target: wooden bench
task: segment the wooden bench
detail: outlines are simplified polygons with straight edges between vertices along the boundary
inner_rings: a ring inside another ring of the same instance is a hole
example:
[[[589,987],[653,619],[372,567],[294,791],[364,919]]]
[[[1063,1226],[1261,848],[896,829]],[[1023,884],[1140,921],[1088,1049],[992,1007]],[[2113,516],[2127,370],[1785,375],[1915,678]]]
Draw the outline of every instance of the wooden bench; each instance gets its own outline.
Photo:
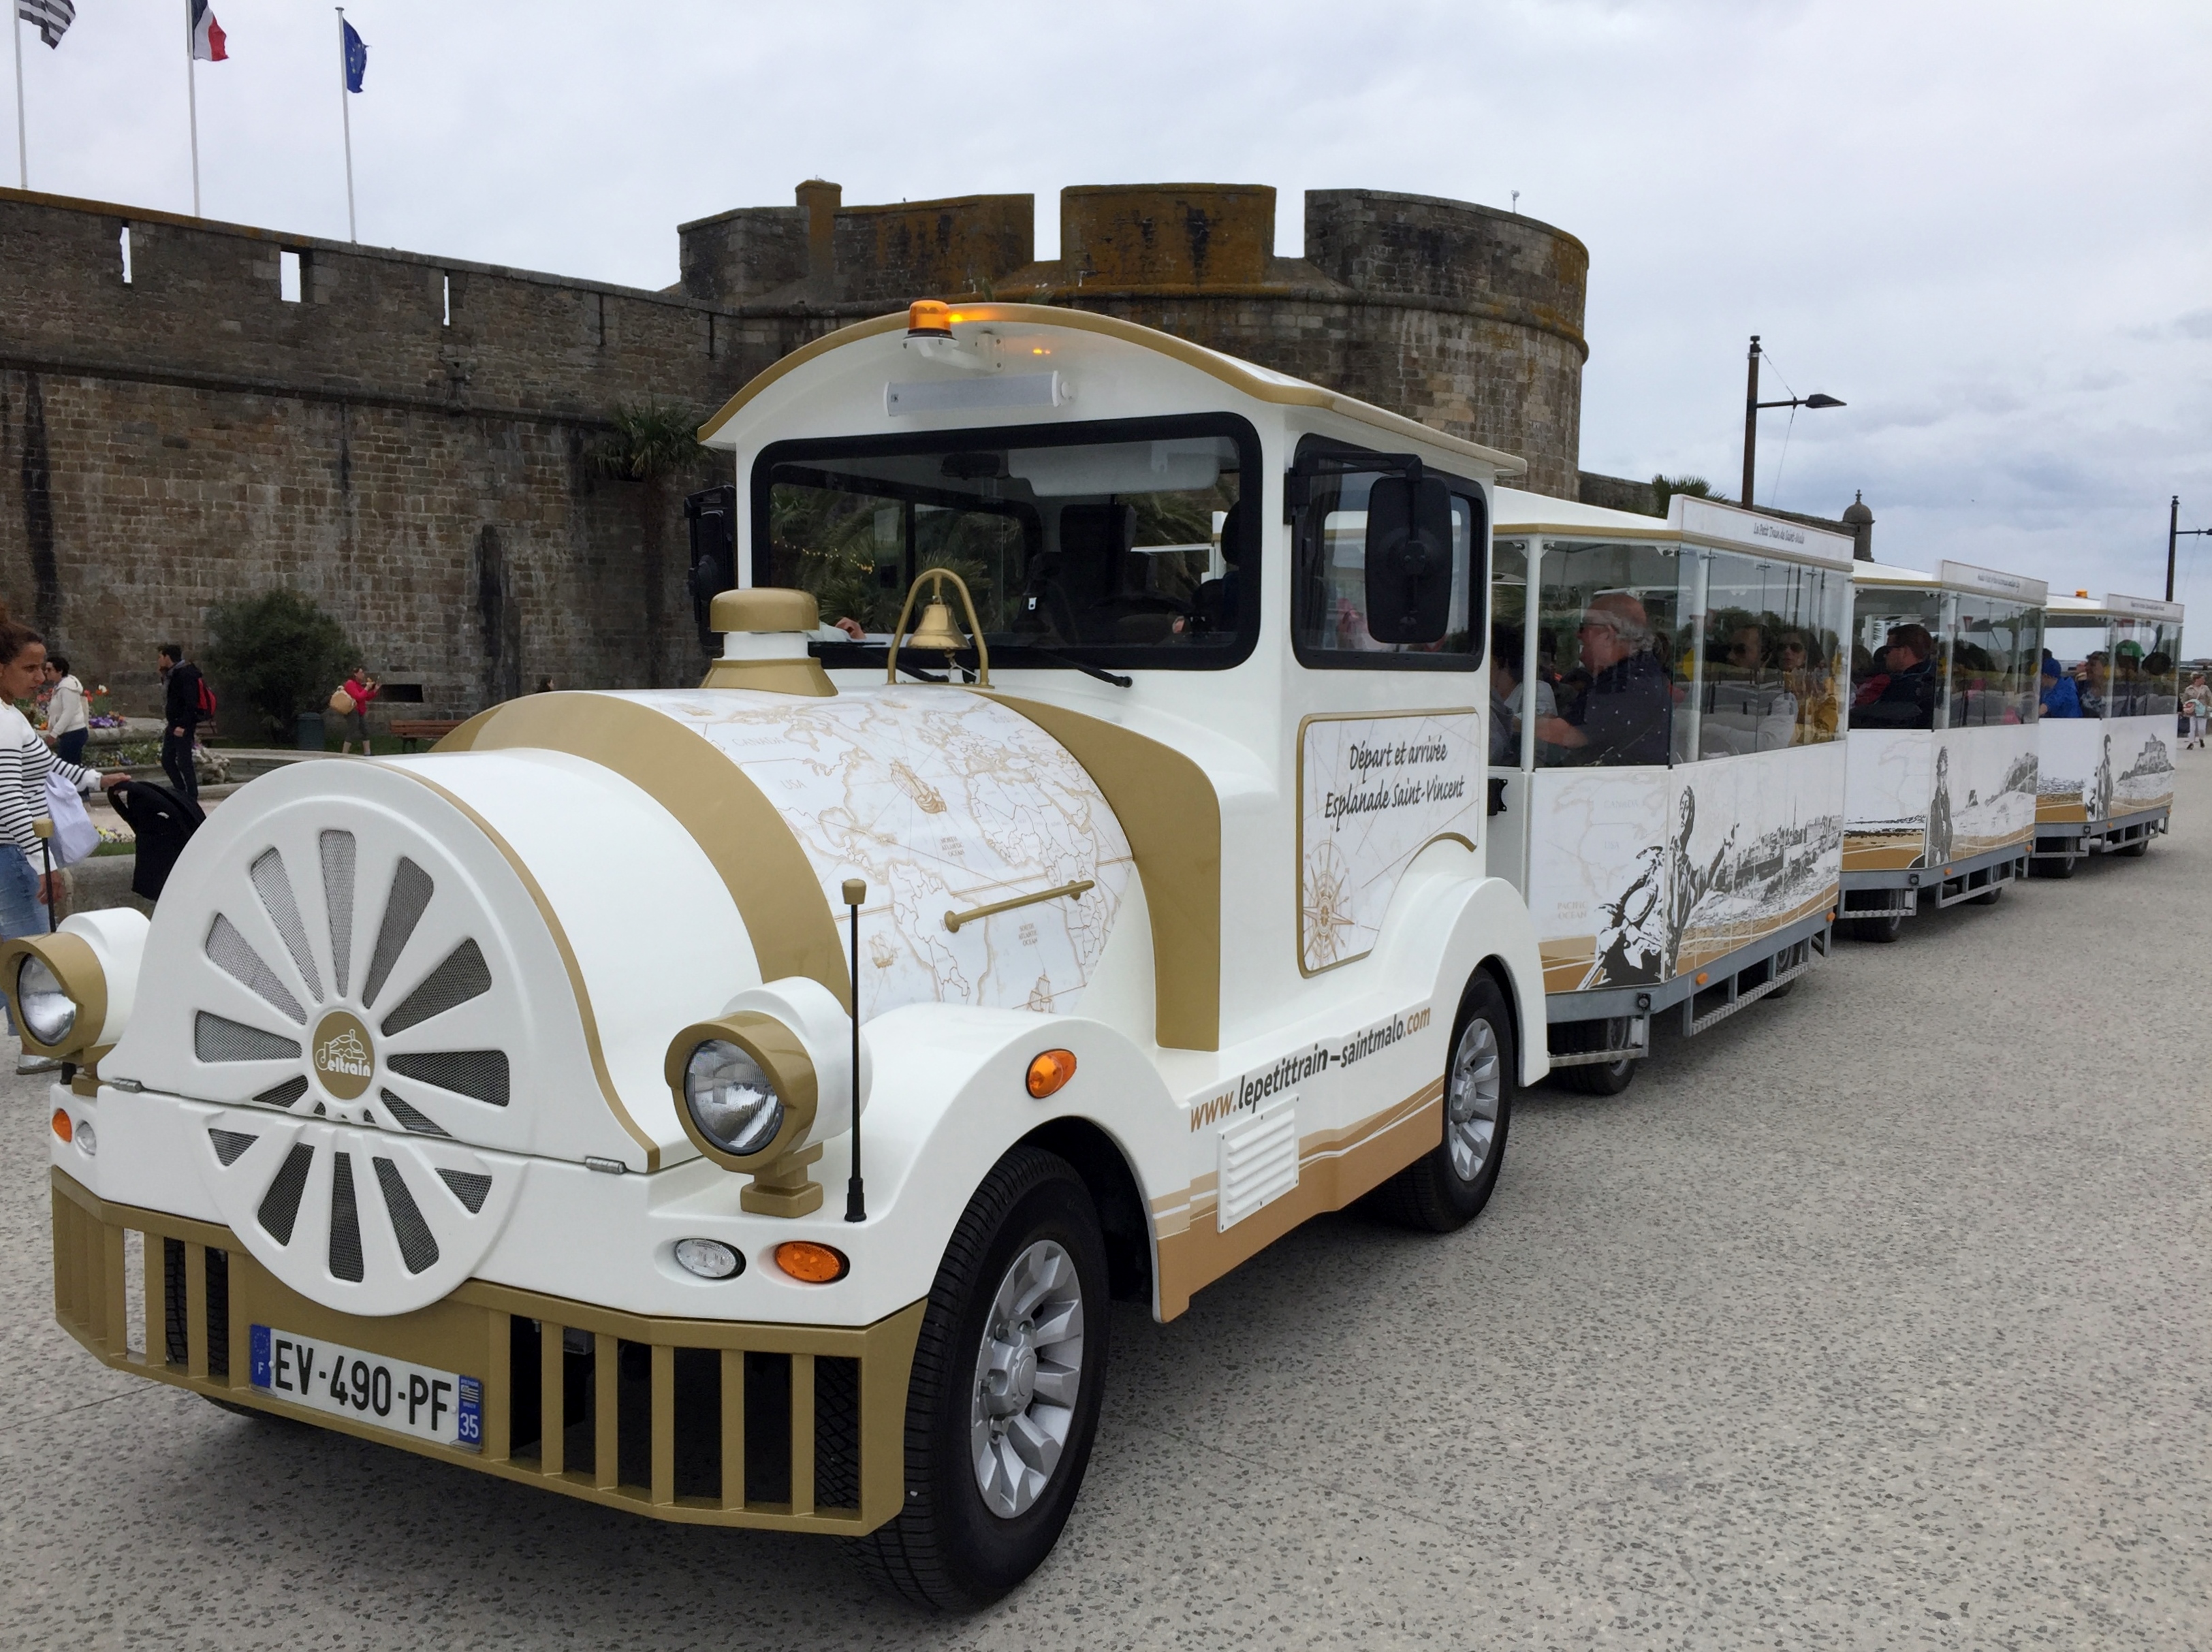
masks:
[[[404,750],[411,750],[419,744],[433,744],[461,726],[462,720],[392,720],[388,726],[389,735],[402,739]]]

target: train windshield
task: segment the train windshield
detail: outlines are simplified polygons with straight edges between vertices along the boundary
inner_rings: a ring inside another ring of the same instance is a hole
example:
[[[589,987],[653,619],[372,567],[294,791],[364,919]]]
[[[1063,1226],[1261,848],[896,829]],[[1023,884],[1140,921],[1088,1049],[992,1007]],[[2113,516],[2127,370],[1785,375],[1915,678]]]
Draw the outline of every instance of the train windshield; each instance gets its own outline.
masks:
[[[1258,438],[1246,421],[1226,415],[775,445],[763,453],[754,472],[752,582],[801,588],[816,596],[823,622],[861,633],[853,642],[816,645],[826,665],[879,664],[914,579],[933,567],[951,569],[966,585],[994,663],[1016,667],[1219,668],[1245,658],[1257,637],[1261,532],[1255,513],[1240,504],[1259,475]]]

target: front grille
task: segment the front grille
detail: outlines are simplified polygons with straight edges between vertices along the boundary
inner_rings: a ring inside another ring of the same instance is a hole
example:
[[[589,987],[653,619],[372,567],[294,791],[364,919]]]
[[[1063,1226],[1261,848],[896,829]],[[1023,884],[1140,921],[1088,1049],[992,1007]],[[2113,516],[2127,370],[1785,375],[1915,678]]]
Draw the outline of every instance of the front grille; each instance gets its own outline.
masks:
[[[61,1324],[107,1364],[244,1405],[283,1406],[252,1388],[247,1337],[252,1324],[315,1327],[331,1340],[476,1377],[483,1383],[483,1450],[467,1453],[364,1428],[366,1436],[455,1464],[652,1515],[718,1524],[860,1534],[896,1515],[903,1503],[905,1394],[923,1303],[866,1327],[844,1328],[646,1318],[471,1280],[428,1311],[381,1319],[333,1315],[297,1297],[213,1224],[103,1203],[58,1171],[52,1172],[56,1311]],[[143,1352],[133,1351],[128,1274],[134,1232],[144,1235],[147,1279]],[[329,1427],[321,1414],[287,1412]]]

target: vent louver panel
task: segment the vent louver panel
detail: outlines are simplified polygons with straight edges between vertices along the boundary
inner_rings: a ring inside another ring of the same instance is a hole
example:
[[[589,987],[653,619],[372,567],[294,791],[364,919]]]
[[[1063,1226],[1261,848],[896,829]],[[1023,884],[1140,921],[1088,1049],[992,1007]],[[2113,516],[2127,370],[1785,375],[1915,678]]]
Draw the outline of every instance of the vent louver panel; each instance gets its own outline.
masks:
[[[357,1200],[351,1171],[351,1155],[342,1151],[334,1155],[328,1265],[332,1277],[358,1284],[364,1276]]]
[[[255,1096],[253,1099],[260,1104],[289,1109],[307,1092],[307,1080],[303,1077],[296,1077]]]
[[[195,1054],[200,1060],[209,1062],[232,1062],[297,1059],[301,1054],[301,1046],[294,1041],[202,1011],[196,1015],[194,1031]]]
[[[226,916],[219,914],[214,920],[205,943],[206,956],[219,967],[295,1023],[304,1025],[307,1012]]]
[[[456,1197],[472,1215],[481,1211],[491,1188],[491,1178],[488,1175],[441,1169],[437,1174]]]
[[[258,1138],[247,1133],[227,1130],[218,1127],[210,1127],[209,1135],[221,1163],[226,1167],[234,1163]]]
[[[282,938],[313,998],[323,997],[320,977],[308,944],[306,931],[280,852],[271,847],[254,860],[248,874],[269,915]]]
[[[417,864],[403,857],[399,861],[387,898],[362,999],[364,1007],[373,1006],[425,910],[434,890],[434,881]]]
[[[401,1251],[404,1263],[410,1273],[419,1274],[437,1263],[441,1249],[392,1159],[376,1156],[373,1163]]]
[[[494,982],[477,942],[465,940],[449,954],[381,1023],[380,1031],[388,1036],[428,1020],[489,991]]]
[[[506,1054],[493,1049],[394,1055],[388,1063],[396,1073],[498,1107],[507,1107],[509,1097],[509,1068]]]
[[[313,1157],[313,1149],[304,1144],[295,1145],[263,1198],[257,1216],[261,1226],[278,1244],[289,1246]]]
[[[447,1138],[450,1134],[432,1120],[386,1088],[380,1091],[380,1101],[404,1128],[410,1133]]]
[[[348,993],[352,944],[352,927],[356,844],[352,833],[332,829],[319,834],[319,845],[329,923],[335,991],[341,998]]]

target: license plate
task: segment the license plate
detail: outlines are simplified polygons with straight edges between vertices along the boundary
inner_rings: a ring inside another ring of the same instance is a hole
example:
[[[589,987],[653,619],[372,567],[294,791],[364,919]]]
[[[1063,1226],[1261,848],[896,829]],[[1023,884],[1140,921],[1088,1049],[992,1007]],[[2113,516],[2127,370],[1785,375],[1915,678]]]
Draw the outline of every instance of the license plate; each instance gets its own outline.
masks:
[[[470,1451],[482,1448],[482,1387],[477,1378],[418,1365],[256,1324],[251,1329],[252,1382],[260,1392],[319,1410]]]

